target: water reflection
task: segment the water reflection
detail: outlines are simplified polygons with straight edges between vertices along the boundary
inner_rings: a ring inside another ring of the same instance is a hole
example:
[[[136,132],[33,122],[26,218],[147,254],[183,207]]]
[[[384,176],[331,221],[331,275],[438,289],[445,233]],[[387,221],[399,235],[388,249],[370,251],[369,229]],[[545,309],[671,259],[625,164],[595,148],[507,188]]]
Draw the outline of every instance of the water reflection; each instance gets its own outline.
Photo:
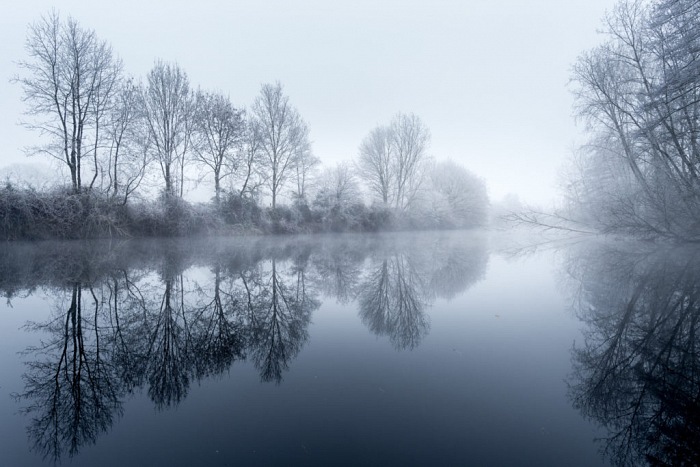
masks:
[[[574,372],[570,382],[570,395],[576,407],[584,414],[602,424],[610,433],[604,441],[604,452],[615,465],[700,465],[700,316],[700,250],[683,248],[652,251],[648,248],[626,249],[600,245],[579,250],[568,262],[569,273],[577,282],[576,311],[586,325],[585,342],[573,349]]]
[[[446,236],[419,236],[403,241],[381,236],[357,237],[185,242],[161,241],[114,244],[109,243],[17,245],[0,249],[0,290],[9,301],[41,290],[52,300],[50,318],[26,327],[39,334],[39,344],[26,350],[25,390],[17,396],[30,419],[29,434],[35,450],[54,460],[76,454],[82,445],[95,443],[122,413],[122,400],[132,392],[144,390],[159,410],[175,406],[185,398],[192,383],[227,372],[236,361],[250,361],[258,371],[261,381],[280,383],[307,341],[313,312],[321,305],[321,297],[331,297],[342,303],[356,303],[359,317],[371,332],[388,338],[396,349],[415,349],[430,330],[428,311],[435,298],[451,298],[483,277],[488,257],[483,242],[465,241]]]

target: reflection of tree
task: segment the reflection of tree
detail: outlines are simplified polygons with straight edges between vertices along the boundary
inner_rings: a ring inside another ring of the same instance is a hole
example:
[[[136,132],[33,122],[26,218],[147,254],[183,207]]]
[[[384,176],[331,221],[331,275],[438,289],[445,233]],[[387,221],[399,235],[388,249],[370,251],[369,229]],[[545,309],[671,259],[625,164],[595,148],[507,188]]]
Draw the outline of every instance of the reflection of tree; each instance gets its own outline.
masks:
[[[488,253],[482,240],[472,237],[468,242],[460,238],[448,237],[446,238],[439,238],[430,245],[425,248],[430,257],[429,261],[431,270],[427,286],[436,297],[452,299],[472,285],[484,277],[488,260]]]
[[[356,249],[348,248],[338,248],[323,251],[318,255],[314,264],[317,275],[319,279],[317,282],[322,292],[337,299],[339,303],[346,304],[353,300],[356,295],[360,277],[362,270],[362,264],[364,257],[358,253]]]
[[[360,317],[365,325],[375,334],[388,336],[395,349],[412,349],[418,346],[430,329],[429,319],[426,313],[436,297],[452,298],[483,277],[488,257],[484,245],[479,241],[466,241],[451,236],[413,238],[411,244],[397,245],[386,245],[377,256],[370,267],[370,271],[358,287],[358,300]]]
[[[178,404],[186,396],[191,382],[223,373],[238,359],[245,359],[247,354],[259,369],[263,380],[281,381],[282,374],[307,340],[311,313],[319,304],[313,288],[306,284],[305,273],[309,249],[272,249],[265,253],[272,256],[271,271],[240,248],[220,251],[208,261],[212,272],[206,279],[189,277],[187,250],[177,244],[157,244],[161,251],[148,261],[131,263],[122,257],[112,262],[94,254],[95,250],[57,250],[48,256],[32,253],[31,261],[39,275],[32,275],[32,268],[21,269],[28,288],[46,287],[55,296],[64,295],[69,298],[64,308],[60,306],[52,319],[33,327],[49,336],[40,346],[26,351],[38,360],[28,363],[25,391],[17,397],[29,403],[25,411],[34,417],[28,431],[38,451],[57,460],[66,452],[74,455],[83,444],[95,442],[99,434],[107,430],[121,409],[121,397],[145,385],[149,397],[161,408]],[[8,296],[23,294],[22,280],[0,277],[0,289]],[[294,258],[294,265],[288,268],[280,265],[282,258]],[[14,269],[0,265],[0,274]],[[90,306],[90,313],[85,315],[85,306]]]
[[[200,291],[200,295],[209,299],[196,311],[200,318],[198,322],[197,336],[193,353],[196,359],[195,365],[197,378],[219,374],[227,370],[235,360],[244,357],[244,330],[238,313],[239,303],[237,296],[232,285],[226,290],[222,290],[224,279],[221,270],[221,266],[217,264],[214,269],[214,280],[213,291],[209,294],[204,291]]]
[[[0,293],[9,298],[43,289],[55,297],[67,297],[46,322],[34,326],[46,336],[41,345],[26,351],[32,360],[27,366],[25,391],[19,395],[32,419],[29,432],[37,450],[55,458],[76,453],[84,443],[93,443],[121,413],[121,400],[126,394],[143,389],[160,409],[175,405],[185,397],[193,382],[224,373],[237,360],[250,360],[258,370],[262,380],[279,382],[308,339],[312,312],[319,307],[319,290],[345,303],[357,299],[362,319],[373,332],[388,336],[396,348],[415,348],[430,329],[426,311],[435,298],[450,296],[479,278],[486,264],[484,249],[426,237],[419,241],[392,244],[390,237],[351,237],[327,239],[318,246],[315,237],[296,242],[258,240],[252,245],[243,241],[210,245],[193,242],[164,241],[129,244],[58,245],[40,250],[25,246],[15,251],[0,245]],[[446,278],[447,287],[437,287],[441,276]],[[365,264],[372,264],[370,272],[363,272]]]
[[[179,403],[187,393],[190,381],[190,368],[191,336],[183,296],[182,276],[174,277],[169,275],[164,278],[164,290],[160,305],[154,315],[149,317],[148,328],[149,333],[148,340],[147,376],[149,384],[149,395],[157,406],[161,407]]]
[[[59,312],[56,318],[48,323],[36,325],[36,330],[49,332],[50,340],[42,342],[41,347],[29,349],[27,353],[47,356],[42,360],[29,363],[29,371],[25,376],[26,388],[19,398],[32,401],[24,410],[33,417],[28,430],[36,449],[44,456],[58,460],[66,448],[71,456],[77,453],[81,445],[95,442],[99,434],[108,430],[115,416],[121,413],[120,389],[109,361],[109,356],[101,352],[98,324],[99,303],[92,288],[84,286],[76,282],[69,287],[70,304],[65,312]],[[94,308],[91,315],[83,316],[85,302],[91,302]],[[84,287],[89,291],[88,298],[84,297]]]
[[[414,349],[429,331],[429,321],[425,311],[428,304],[425,295],[424,284],[411,263],[410,258],[403,254],[397,254],[381,261],[380,265],[367,278],[361,286],[359,296],[359,312],[362,320],[372,332],[378,335],[388,335],[393,345],[398,349]]]
[[[700,465],[700,309],[700,266],[697,261],[700,252],[684,250],[657,252],[623,252],[606,248],[600,248],[575,257],[570,269],[580,284],[580,296],[577,302],[578,313],[587,326],[584,345],[573,350],[574,368],[570,390],[574,405],[586,415],[600,422],[609,432],[604,450],[616,465],[636,465],[643,462],[652,465]]]
[[[313,309],[318,308],[319,302],[307,295],[302,269],[295,273],[296,277],[295,286],[289,285],[288,280],[278,269],[277,261],[273,258],[267,281],[261,280],[263,271],[256,281],[256,291],[250,294],[251,299],[246,306],[251,313],[250,346],[251,356],[255,364],[260,369],[262,381],[281,381],[283,371],[287,369],[290,361],[297,355],[308,338],[307,329]]]

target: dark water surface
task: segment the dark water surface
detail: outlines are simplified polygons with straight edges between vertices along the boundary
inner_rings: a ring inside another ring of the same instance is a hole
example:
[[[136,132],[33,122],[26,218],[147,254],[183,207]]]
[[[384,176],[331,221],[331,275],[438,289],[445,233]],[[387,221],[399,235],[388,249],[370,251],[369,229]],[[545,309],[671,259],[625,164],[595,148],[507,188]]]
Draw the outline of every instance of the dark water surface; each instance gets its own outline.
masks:
[[[700,316],[700,269],[693,249],[664,250],[587,242],[544,251],[518,252],[500,247],[487,233],[454,232],[433,234],[412,234],[75,243],[6,244],[0,247],[0,293],[7,298],[0,305],[0,466],[67,465],[95,466],[284,465],[628,465],[698,459],[700,373],[696,331]]]

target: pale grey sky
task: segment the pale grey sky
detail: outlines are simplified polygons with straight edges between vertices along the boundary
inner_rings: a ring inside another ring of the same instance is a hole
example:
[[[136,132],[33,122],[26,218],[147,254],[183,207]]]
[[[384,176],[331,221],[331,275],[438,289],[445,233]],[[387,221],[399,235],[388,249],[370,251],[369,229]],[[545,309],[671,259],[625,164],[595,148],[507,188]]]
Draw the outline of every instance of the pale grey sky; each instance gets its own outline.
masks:
[[[281,81],[289,98],[309,125],[315,154],[326,164],[355,158],[361,140],[375,125],[387,123],[396,112],[416,112],[429,127],[432,134],[431,154],[438,159],[454,159],[486,180],[492,200],[514,191],[525,201],[544,204],[555,195],[556,176],[574,144],[582,142],[581,132],[572,119],[572,99],[567,87],[570,69],[578,54],[603,40],[597,33],[604,12],[614,6],[614,0],[579,0],[347,1],[290,1],[124,0],[108,2],[22,0],[18,2],[5,1],[0,18],[0,130],[3,144],[0,166],[25,162],[42,163],[42,158],[27,159],[20,150],[36,136],[17,125],[23,110],[19,87],[8,82],[17,71],[15,62],[25,57],[24,44],[27,25],[53,8],[78,20],[83,27],[94,29],[100,38],[108,40],[124,62],[126,71],[138,78],[146,74],[157,58],[177,62],[188,74],[193,85],[228,93],[236,106],[249,106],[263,82]]]

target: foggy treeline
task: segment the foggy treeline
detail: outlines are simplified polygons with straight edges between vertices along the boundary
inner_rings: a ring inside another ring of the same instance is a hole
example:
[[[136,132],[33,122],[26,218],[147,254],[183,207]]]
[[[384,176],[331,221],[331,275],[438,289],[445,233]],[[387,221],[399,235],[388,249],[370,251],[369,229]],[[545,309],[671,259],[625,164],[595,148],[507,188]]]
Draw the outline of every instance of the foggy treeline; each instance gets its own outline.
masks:
[[[39,333],[38,345],[26,349],[25,391],[17,395],[31,419],[28,431],[37,451],[54,459],[77,453],[82,445],[92,443],[119,418],[126,395],[143,390],[158,409],[178,405],[194,382],[226,373],[235,363],[251,362],[265,382],[280,382],[307,341],[312,315],[324,299],[358,303],[358,318],[371,332],[388,340],[397,351],[415,349],[430,330],[428,310],[437,298],[450,299],[484,277],[488,256],[484,241],[461,242],[453,236],[429,234],[398,241],[386,236],[319,238],[301,237],[286,241],[242,240],[236,243],[163,240],[110,246],[104,242],[36,247],[26,243],[0,248],[0,292],[9,302],[37,293],[45,295],[51,311],[25,329]]]
[[[603,44],[582,54],[574,66],[572,80],[577,116],[587,124],[589,140],[576,154],[564,178],[565,202],[561,210],[547,218],[534,215],[528,220],[545,223],[557,223],[572,228],[653,238],[663,237],[697,241],[700,237],[700,4],[692,0],[622,0],[604,19],[603,32],[606,38]]]
[[[71,18],[63,19],[55,10],[30,25],[26,42],[27,57],[19,62],[19,73],[13,81],[21,87],[27,111],[25,126],[36,132],[39,143],[27,152],[50,159],[62,177],[53,188],[26,187],[9,179],[0,191],[0,234],[3,238],[84,237],[238,231],[289,232],[372,230],[396,228],[462,228],[484,224],[488,201],[484,182],[454,162],[437,162],[429,155],[430,131],[415,114],[397,113],[390,122],[373,129],[359,145],[355,159],[324,168],[312,150],[309,126],[291,103],[280,82],[263,84],[249,107],[234,104],[224,92],[195,88],[179,64],[157,60],[144,79],[129,76],[121,60],[106,41]],[[213,192],[211,203],[192,204],[183,199],[192,185],[208,184]]]

